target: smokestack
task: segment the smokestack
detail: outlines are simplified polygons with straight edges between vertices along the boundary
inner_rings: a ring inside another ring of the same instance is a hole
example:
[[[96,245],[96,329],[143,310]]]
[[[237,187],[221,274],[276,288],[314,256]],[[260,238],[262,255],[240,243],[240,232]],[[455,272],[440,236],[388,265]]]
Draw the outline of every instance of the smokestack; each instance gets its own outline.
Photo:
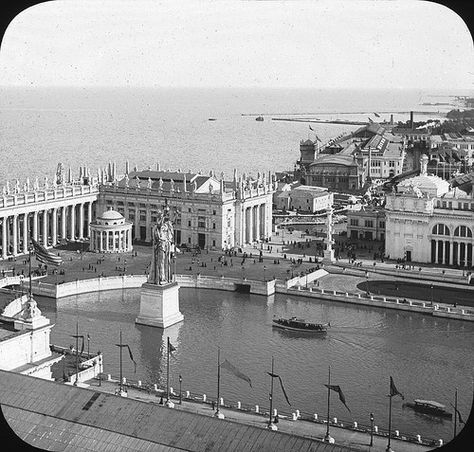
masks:
[[[413,111],[410,111],[410,129],[413,130]]]
[[[393,120],[394,122],[393,118],[393,114],[391,114],[390,117],[390,125],[393,125],[394,124]]]

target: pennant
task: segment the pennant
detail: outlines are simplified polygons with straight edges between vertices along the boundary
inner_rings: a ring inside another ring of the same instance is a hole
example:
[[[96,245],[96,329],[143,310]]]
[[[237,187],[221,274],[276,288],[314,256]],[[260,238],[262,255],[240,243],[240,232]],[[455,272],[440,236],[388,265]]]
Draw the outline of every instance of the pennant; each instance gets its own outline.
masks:
[[[368,119],[371,124],[372,123],[374,122],[369,116]]]
[[[131,360],[134,364],[134,373],[136,373],[136,363],[133,357],[132,352],[128,344],[114,344],[117,346],[122,348],[127,346],[129,354]]]
[[[455,417],[457,414],[459,422],[461,424],[465,424],[464,420],[463,420],[459,411],[452,403],[451,404],[453,407],[455,411]]]
[[[177,358],[173,355],[173,352],[177,351],[176,350],[176,349],[172,344],[169,339],[169,337],[167,342],[168,344],[168,351],[171,357],[172,356],[173,358]]]
[[[226,369],[235,375],[236,377],[241,379],[245,381],[252,387],[251,379],[248,376],[241,372],[233,365],[226,359],[220,366],[225,369]]]
[[[310,126],[312,125],[309,125],[309,129],[312,131],[314,131],[314,129]]]
[[[81,350],[80,354],[82,355],[84,350],[84,335],[72,335],[73,338],[81,338],[82,340]]]
[[[271,372],[267,372],[267,374],[271,376],[273,378],[278,378],[279,380],[282,391],[289,406],[290,405],[291,407],[291,403],[290,403],[286,392],[284,388],[282,380],[280,376],[276,374],[272,374]]]
[[[403,394],[399,392],[395,385],[392,377],[390,375],[390,395],[388,396],[392,397],[398,395],[399,395],[403,398],[401,399],[404,400],[404,398]]]
[[[62,258],[53,253],[40,244],[32,238],[30,238],[36,258],[40,263],[47,264],[57,266],[61,265],[63,261]]]
[[[339,394],[339,398],[340,400],[348,410],[350,413],[351,411],[347,405],[346,402],[345,397],[340,386],[336,385],[325,385],[327,384],[323,385],[327,387],[327,388],[336,392]]]
[[[380,115],[378,113],[374,112],[374,115],[379,118],[380,118]]]

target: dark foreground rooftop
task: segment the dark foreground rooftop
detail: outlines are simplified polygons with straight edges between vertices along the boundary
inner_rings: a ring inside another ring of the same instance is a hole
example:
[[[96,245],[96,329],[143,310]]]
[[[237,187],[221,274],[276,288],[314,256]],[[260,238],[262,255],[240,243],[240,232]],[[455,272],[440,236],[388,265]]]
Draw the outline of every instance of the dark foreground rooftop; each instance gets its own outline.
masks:
[[[294,435],[241,424],[188,412],[178,411],[159,405],[97,392],[87,388],[75,387],[0,370],[0,399],[3,415],[10,426],[22,440],[38,448],[50,450],[125,451],[174,451],[178,450],[195,451],[292,451],[316,452],[349,451],[354,449],[338,445],[332,445]]]

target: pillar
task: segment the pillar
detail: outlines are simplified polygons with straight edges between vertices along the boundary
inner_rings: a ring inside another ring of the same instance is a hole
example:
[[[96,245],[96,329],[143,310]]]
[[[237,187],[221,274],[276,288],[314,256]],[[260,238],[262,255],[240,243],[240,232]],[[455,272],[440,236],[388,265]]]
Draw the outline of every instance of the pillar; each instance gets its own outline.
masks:
[[[28,233],[28,213],[25,213],[23,217],[23,253],[26,254],[28,253],[28,238],[29,240]]]
[[[84,233],[84,203],[80,203],[82,204],[79,204],[79,240],[83,240],[84,236],[83,231]]]
[[[458,243],[457,248],[457,265],[461,265],[461,242],[456,242]]]
[[[92,221],[92,201],[89,201],[88,206],[88,211],[87,218],[88,220],[87,233],[90,238],[91,234],[90,225]]]
[[[52,211],[52,246],[56,246],[57,242],[57,208],[53,208]]]
[[[64,240],[67,238],[66,227],[66,226],[67,206],[62,206],[61,209],[61,239]]]
[[[108,251],[109,251],[109,231],[105,231],[106,245],[105,250]]]
[[[33,215],[33,236],[34,240],[38,240],[38,211],[35,211]]]
[[[70,236],[71,240],[75,241],[75,205],[71,205],[70,208],[71,208],[70,223]]]
[[[47,209],[43,211],[43,223],[42,227],[43,239],[43,244],[46,248],[48,245],[48,211]]]
[[[453,260],[454,254],[453,256],[454,248],[454,244],[452,240],[450,242],[449,256],[449,260],[448,264],[451,265],[453,265],[454,264]]]
[[[17,223],[18,221],[18,217],[17,215],[13,215],[13,238],[12,245],[13,253],[14,257],[17,253],[18,235],[18,227]]]
[[[252,243],[254,238],[253,233],[254,233],[253,226],[253,207],[249,207],[248,210],[249,217],[248,232],[248,242],[251,243]]]
[[[3,217],[2,228],[2,257],[4,260],[7,256],[8,245],[7,242],[7,237],[8,217]]]
[[[258,205],[256,206],[255,207],[255,227],[256,225],[255,232],[255,238],[258,242],[260,239],[260,206]]]

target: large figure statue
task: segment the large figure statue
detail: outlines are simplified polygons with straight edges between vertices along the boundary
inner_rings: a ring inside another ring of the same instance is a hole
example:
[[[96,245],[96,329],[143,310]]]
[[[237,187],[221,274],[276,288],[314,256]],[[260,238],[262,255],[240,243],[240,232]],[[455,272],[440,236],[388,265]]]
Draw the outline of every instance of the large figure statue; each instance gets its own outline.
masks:
[[[166,206],[163,212],[158,215],[157,223],[153,227],[152,233],[153,245],[153,251],[150,272],[148,280],[148,283],[163,285],[172,281],[171,255],[174,249],[173,242],[174,241],[173,226],[170,219],[168,206]]]

